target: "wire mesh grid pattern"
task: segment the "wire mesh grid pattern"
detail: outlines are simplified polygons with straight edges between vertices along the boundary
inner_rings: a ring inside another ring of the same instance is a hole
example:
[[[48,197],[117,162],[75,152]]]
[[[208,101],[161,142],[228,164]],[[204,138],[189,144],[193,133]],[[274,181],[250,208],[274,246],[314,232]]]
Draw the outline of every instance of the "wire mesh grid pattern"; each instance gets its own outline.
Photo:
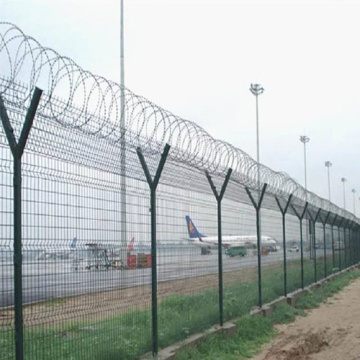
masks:
[[[258,164],[244,152],[227,143],[214,139],[196,124],[180,118],[117,84],[83,70],[72,61],[41,45],[12,24],[0,23],[0,30],[0,101],[2,126],[0,130],[0,215],[0,359],[137,359],[150,350],[155,355],[159,349],[213,325],[249,312],[254,307],[317,281],[358,261],[359,221],[351,214],[305,189],[284,173],[278,173],[260,164],[260,182],[257,178]],[[41,82],[45,90],[39,94],[38,104],[34,106],[35,87]],[[199,231],[197,238],[190,237],[195,225]],[[233,239],[238,246],[231,250],[228,239]],[[270,246],[260,234],[275,240]],[[124,112],[120,107],[121,97],[125,100]],[[211,244],[204,235],[217,238]],[[32,112],[33,120],[26,130]],[[123,119],[126,127],[119,126]]]

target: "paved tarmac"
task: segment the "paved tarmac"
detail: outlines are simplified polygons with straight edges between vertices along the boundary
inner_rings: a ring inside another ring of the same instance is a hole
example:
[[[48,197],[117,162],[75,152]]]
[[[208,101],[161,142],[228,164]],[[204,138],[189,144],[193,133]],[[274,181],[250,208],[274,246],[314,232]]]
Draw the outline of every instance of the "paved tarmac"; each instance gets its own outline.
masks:
[[[57,259],[53,260],[36,260],[25,262],[23,266],[23,303],[26,304],[59,298],[134,286],[151,284],[151,268],[143,268],[128,270],[106,269],[105,268],[86,270],[87,260],[82,260],[78,265],[79,269],[75,271],[75,264],[73,259],[62,260]],[[178,251],[158,257],[157,263],[158,277],[159,282],[217,273],[218,265],[218,255],[216,251],[209,255],[200,255],[198,251],[182,253]],[[13,266],[11,262],[1,261],[0,266],[0,307],[14,306]],[[238,257],[230,258],[223,255],[223,271],[231,271],[255,267],[257,266],[257,256],[250,255],[243,258]],[[262,256],[262,265],[282,263],[283,259],[283,251]],[[300,259],[300,253],[287,253],[288,260]]]

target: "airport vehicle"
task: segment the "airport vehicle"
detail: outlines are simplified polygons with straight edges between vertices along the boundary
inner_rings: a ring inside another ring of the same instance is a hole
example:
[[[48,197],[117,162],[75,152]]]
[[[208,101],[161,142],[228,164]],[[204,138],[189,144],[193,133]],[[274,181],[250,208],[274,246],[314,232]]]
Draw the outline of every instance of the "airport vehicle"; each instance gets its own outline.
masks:
[[[103,268],[108,269],[112,267],[112,262],[109,257],[107,248],[104,247],[97,243],[87,243],[86,245],[88,249],[87,264],[84,269],[90,270],[92,268],[98,269]],[[76,267],[75,270],[77,270]]]
[[[299,247],[297,246],[293,246],[289,248],[288,251],[291,252],[299,252]]]
[[[225,254],[226,255],[230,257],[234,257],[237,256],[244,257],[246,254],[247,256],[247,250],[245,246],[243,245],[231,245],[226,249]]]
[[[113,245],[97,243],[86,243],[87,255],[87,263],[84,269],[91,270],[92,268],[99,269],[125,269],[123,261],[120,256],[120,251]],[[134,236],[126,247],[126,251],[128,255],[134,250],[135,242]],[[75,270],[79,270],[80,264],[75,264]]]
[[[189,237],[189,241],[194,243],[200,246],[205,249],[218,244],[218,236],[208,236],[204,235],[198,231],[194,223],[188,215],[185,216],[186,220]],[[238,246],[249,244],[253,245],[257,245],[257,235],[229,235],[231,236],[223,235],[222,238],[222,245],[226,248],[237,245]],[[272,246],[276,247],[277,243],[275,239],[269,236],[261,236],[261,246]]]

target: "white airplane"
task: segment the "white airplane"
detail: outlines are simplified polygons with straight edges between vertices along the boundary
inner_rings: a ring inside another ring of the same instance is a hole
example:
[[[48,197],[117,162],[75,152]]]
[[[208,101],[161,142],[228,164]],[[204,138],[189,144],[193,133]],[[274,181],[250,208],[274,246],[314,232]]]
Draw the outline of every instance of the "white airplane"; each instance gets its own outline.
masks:
[[[51,246],[43,251],[41,253],[38,258],[39,260],[56,259],[69,259],[76,249],[77,237],[74,237],[68,247],[64,246],[65,247],[56,247],[52,248]]]
[[[186,217],[187,227],[189,235],[189,241],[193,242],[202,247],[207,248],[211,245],[213,246],[218,244],[218,236],[207,236],[200,233],[197,229],[193,222],[188,215]],[[242,236],[234,235],[228,236],[222,236],[222,243],[223,247],[249,245],[247,244],[257,245],[257,235],[246,235]],[[273,247],[275,251],[279,248],[277,246],[277,242],[274,238],[267,236],[261,236],[261,245],[266,246]]]

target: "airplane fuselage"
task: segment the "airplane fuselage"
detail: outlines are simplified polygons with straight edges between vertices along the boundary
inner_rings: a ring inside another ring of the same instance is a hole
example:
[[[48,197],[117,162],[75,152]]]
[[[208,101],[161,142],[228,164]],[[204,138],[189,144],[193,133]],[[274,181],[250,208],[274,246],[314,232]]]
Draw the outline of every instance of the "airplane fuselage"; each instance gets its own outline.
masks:
[[[257,245],[257,236],[253,235],[243,236],[236,236],[232,235],[226,236],[222,236],[222,245],[227,247],[233,245],[243,245],[250,244]],[[218,236],[205,236],[205,237],[194,239],[189,238],[189,241],[205,247],[209,245],[218,245]],[[276,240],[268,236],[261,236],[261,245],[268,246],[276,246],[277,243]]]
[[[207,236],[200,233],[193,222],[187,214],[185,217],[187,225],[188,233],[189,237],[189,241],[197,244],[202,247],[217,246],[218,244],[218,236]],[[257,235],[225,235],[221,237],[223,247],[235,246],[250,245],[257,246]],[[277,248],[277,243],[275,239],[268,236],[261,236],[261,246],[272,246]]]

